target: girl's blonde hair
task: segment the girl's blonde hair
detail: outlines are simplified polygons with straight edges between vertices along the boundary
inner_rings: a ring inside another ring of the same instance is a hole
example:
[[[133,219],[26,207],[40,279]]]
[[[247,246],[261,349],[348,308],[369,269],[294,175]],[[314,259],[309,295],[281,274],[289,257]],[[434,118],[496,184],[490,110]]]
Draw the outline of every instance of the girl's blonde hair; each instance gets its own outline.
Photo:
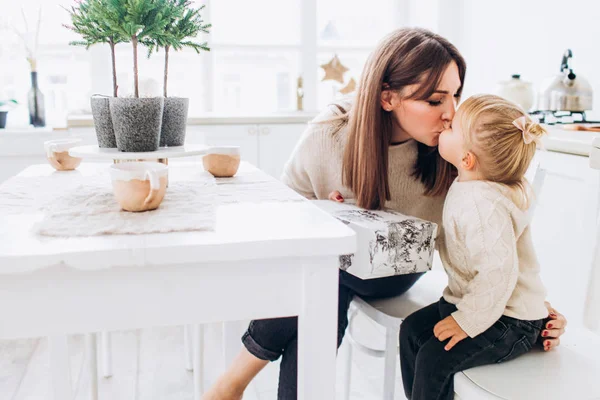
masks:
[[[460,108],[460,122],[464,137],[465,150],[472,152],[476,158],[476,166],[483,179],[503,184],[516,190],[516,204],[523,209],[528,209],[532,195],[531,187],[527,181],[525,175],[534,156],[537,144],[543,135],[547,133],[545,129],[531,119],[521,107],[499,96],[485,94],[472,96],[463,103]],[[515,123],[520,118],[524,119],[524,130],[520,129]]]
[[[437,88],[444,72],[451,63],[457,63],[461,85],[464,81],[466,70],[466,63],[456,48],[446,39],[428,30],[417,28],[405,28],[394,31],[382,40],[370,56],[364,68],[352,110],[349,116],[349,134],[343,160],[343,183],[353,191],[359,206],[369,209],[381,209],[390,198],[388,175],[388,154],[394,123],[392,113],[386,112],[381,108],[381,95],[383,90],[389,90],[401,93],[405,86],[421,83],[419,89],[409,97],[413,99],[426,100]],[[425,187],[425,194],[431,196],[445,195],[456,175],[456,169],[439,155],[437,148],[418,143],[418,156],[414,167],[413,176],[421,181]]]

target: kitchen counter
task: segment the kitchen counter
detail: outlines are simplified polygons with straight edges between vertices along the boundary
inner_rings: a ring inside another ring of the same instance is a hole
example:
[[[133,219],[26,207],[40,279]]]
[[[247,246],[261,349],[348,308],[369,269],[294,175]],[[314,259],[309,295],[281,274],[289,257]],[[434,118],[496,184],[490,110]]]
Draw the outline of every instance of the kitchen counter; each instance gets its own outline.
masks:
[[[551,151],[584,156],[589,156],[592,146],[592,142],[596,137],[600,137],[600,132],[576,131],[566,130],[562,125],[543,125],[548,131],[548,136],[544,137],[542,141],[545,149]]]
[[[53,129],[48,127],[42,128],[14,128],[0,129],[0,155],[17,155],[30,152],[32,146],[41,148],[43,141],[73,136],[88,137],[92,142],[95,138],[93,131],[93,121],[91,116],[77,116],[69,119],[70,129]],[[204,117],[192,117],[188,119],[188,125],[197,129],[203,126],[216,125],[243,125],[266,124],[303,124],[314,118],[317,113],[287,113],[264,115],[231,116],[211,114]],[[600,136],[600,132],[576,131],[566,130],[562,125],[544,125],[550,134],[542,139],[543,147],[549,151],[585,156],[589,156],[592,146],[593,139]]]
[[[199,116],[189,117],[187,123],[190,126],[205,125],[217,125],[238,124],[242,125],[251,124],[287,124],[304,123],[308,122],[317,116],[317,112],[298,111],[300,112],[287,112],[263,114],[231,115],[220,113],[209,113]],[[68,128],[93,127],[93,120],[91,115],[73,115],[68,117],[67,124]]]

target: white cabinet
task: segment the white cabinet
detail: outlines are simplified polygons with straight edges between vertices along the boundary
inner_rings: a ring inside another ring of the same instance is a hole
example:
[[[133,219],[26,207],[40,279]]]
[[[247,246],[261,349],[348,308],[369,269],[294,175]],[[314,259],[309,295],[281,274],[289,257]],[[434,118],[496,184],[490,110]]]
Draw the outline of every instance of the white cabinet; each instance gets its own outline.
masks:
[[[579,325],[583,317],[583,306],[587,292],[587,284],[592,261],[593,246],[596,233],[596,213],[598,202],[598,171],[589,168],[589,158],[580,156],[551,152],[538,152],[541,158],[542,166],[546,171],[546,177],[539,197],[532,224],[532,232],[534,244],[541,268],[541,275],[548,292],[548,299],[558,310],[567,315],[570,324]]]
[[[285,164],[288,160],[295,146],[307,125],[305,124],[274,124],[272,125],[262,125],[258,127],[259,137],[259,167],[265,172],[278,179],[280,178]]]

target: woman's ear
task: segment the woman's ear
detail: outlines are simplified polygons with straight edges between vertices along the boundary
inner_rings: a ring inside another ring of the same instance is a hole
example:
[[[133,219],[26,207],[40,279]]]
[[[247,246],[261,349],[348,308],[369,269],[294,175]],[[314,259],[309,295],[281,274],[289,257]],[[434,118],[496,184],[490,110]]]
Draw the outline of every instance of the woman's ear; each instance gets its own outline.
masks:
[[[472,152],[468,151],[469,152],[466,152],[461,161],[461,168],[465,170],[469,171],[474,169],[476,164],[476,157]]]
[[[393,91],[384,89],[381,94],[381,106],[384,110],[389,112],[393,110],[397,104],[398,100],[397,98],[397,94]]]

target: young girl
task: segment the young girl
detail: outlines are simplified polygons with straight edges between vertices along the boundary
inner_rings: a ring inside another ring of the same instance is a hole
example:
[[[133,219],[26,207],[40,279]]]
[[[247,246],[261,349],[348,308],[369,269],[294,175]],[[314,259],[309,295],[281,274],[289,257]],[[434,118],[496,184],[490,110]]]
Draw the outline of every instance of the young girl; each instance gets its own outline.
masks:
[[[539,267],[533,247],[527,210],[531,197],[531,191],[524,177],[536,150],[536,144],[545,132],[541,126],[533,121],[515,104],[493,95],[478,95],[468,99],[459,108],[450,127],[440,134],[439,151],[442,157],[458,169],[458,177],[451,186],[444,204],[443,217],[444,234],[440,246],[440,256],[448,276],[448,285],[439,301],[412,314],[400,326],[400,359],[405,392],[408,399],[453,399],[453,377],[455,373],[473,367],[510,360],[528,352],[536,342],[549,311],[544,302],[545,291],[539,275]]]

